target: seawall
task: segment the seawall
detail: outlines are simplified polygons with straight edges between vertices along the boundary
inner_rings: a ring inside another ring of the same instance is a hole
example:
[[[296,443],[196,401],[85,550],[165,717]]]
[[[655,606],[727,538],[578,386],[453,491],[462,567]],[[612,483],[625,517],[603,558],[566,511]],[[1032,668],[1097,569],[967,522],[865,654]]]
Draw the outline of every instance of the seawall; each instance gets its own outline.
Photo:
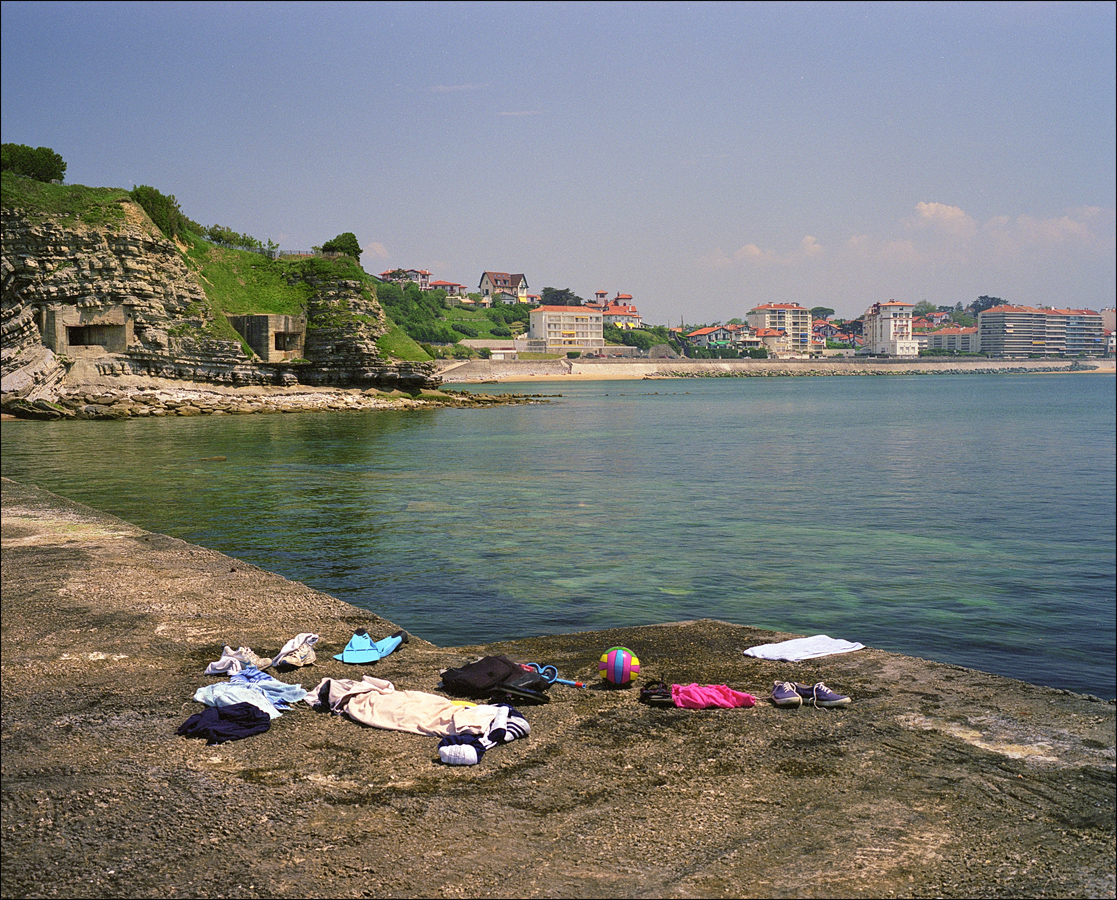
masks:
[[[1117,370],[1113,359],[1059,360],[1007,360],[967,358],[958,359],[928,358],[913,360],[891,359],[743,360],[643,359],[578,359],[541,360],[476,360],[440,363],[437,374],[448,384],[505,381],[714,377],[761,377],[977,374],[1088,372],[1114,374]]]
[[[1114,897],[1115,704],[873,648],[789,665],[745,657],[743,648],[795,636],[710,620],[529,638],[468,647],[437,647],[418,636],[371,667],[333,660],[358,627],[379,637],[405,627],[230,557],[137,527],[43,490],[2,480],[2,860],[3,896],[320,897],[384,896],[595,897],[948,896]],[[221,679],[202,674],[226,643],[269,655],[302,631],[320,634],[317,663],[277,675],[312,690],[321,678],[380,677],[401,688],[437,693],[440,669],[492,652],[555,665],[564,678],[588,681],[586,689],[554,685],[549,704],[521,707],[532,728],[530,736],[487,752],[476,767],[442,766],[435,738],[370,728],[299,705],[255,738],[214,746],[176,736],[176,727],[202,707],[191,699],[197,688]],[[596,672],[597,658],[615,643],[633,648],[644,665],[640,680],[726,685],[757,696],[755,708],[727,710],[654,709],[638,703],[638,688],[606,690]],[[825,683],[854,699],[845,709],[778,709],[766,700],[774,680]]]

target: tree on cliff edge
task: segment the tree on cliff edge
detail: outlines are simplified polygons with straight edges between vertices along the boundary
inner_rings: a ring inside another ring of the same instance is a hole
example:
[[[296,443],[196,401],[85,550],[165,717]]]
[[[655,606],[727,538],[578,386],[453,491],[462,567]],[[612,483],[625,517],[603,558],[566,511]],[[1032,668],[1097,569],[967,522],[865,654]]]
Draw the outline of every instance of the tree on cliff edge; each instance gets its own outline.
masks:
[[[43,182],[62,181],[67,167],[66,163],[59,154],[47,147],[32,148],[25,145],[4,142],[0,148],[0,170],[13,172]]]
[[[352,257],[359,263],[362,250],[356,236],[350,232],[346,232],[324,243],[321,248],[323,252],[334,252],[343,253]]]

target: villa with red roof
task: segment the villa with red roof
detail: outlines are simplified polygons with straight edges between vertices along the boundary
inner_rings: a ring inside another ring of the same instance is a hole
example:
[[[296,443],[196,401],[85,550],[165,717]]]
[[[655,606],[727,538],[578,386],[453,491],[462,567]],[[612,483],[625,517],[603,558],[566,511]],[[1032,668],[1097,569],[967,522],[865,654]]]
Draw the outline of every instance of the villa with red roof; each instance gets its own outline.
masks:
[[[642,327],[642,318],[637,309],[632,303],[632,296],[618,292],[611,302],[607,297],[607,292],[599,289],[595,294],[595,299],[584,304],[588,308],[599,310],[603,315],[605,325],[614,325],[625,330],[637,329]]]
[[[509,303],[528,302],[528,284],[525,276],[521,273],[508,273],[492,271],[483,271],[478,289],[482,296],[482,304],[488,306],[495,302]]]
[[[728,348],[743,351],[760,348],[764,343],[757,333],[744,324],[731,323],[697,329],[685,335],[687,341],[696,346],[709,349],[722,348]]]
[[[431,273],[427,270],[409,269],[393,269],[380,273],[379,278],[383,281],[403,284],[407,282],[417,283],[421,290],[427,290],[431,289],[430,280]]]
[[[464,297],[467,292],[466,286],[462,284],[439,280],[430,282],[431,289],[441,289],[446,291],[448,297]]]
[[[642,319],[635,305],[631,303],[631,295],[618,293],[612,302],[603,309],[604,325],[614,325],[625,330],[636,329],[642,327]]]

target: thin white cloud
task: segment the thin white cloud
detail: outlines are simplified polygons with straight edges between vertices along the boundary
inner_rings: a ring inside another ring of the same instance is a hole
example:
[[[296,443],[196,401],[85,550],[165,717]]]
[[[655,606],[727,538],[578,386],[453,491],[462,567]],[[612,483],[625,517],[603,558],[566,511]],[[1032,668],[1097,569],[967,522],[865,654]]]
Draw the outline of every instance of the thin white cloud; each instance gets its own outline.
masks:
[[[953,263],[978,259],[1012,258],[1026,252],[1032,254],[1046,250],[1064,252],[1073,249],[1092,254],[1113,254],[1114,210],[1097,207],[1084,207],[1067,211],[1061,216],[1039,217],[1023,214],[1014,216],[1005,214],[993,216],[980,226],[960,207],[932,202],[916,203],[914,215],[899,222],[906,235],[886,235],[875,238],[865,234],[852,235],[843,245],[848,252],[859,259],[878,259],[911,265]]]
[[[881,262],[909,266],[914,266],[926,263],[927,258],[914,241],[897,238],[885,242],[876,249],[874,256]]]
[[[913,240],[905,238],[895,238],[884,240],[877,239],[865,234],[858,234],[850,237],[843,246],[845,255],[861,262],[870,261],[889,264],[914,265],[924,262],[924,257]]]
[[[782,266],[790,266],[803,260],[820,257],[824,252],[824,248],[815,237],[809,235],[804,237],[796,249],[782,254],[770,248],[763,248],[751,242],[742,246],[731,255],[727,255],[719,248],[704,256],[699,262],[705,266],[717,268],[725,268],[735,264],[748,264]]]
[[[385,246],[379,242],[371,242],[363,246],[362,251],[380,259],[387,259],[389,254]]]
[[[769,249],[763,249],[754,243],[750,243],[743,246],[734,253],[734,259],[739,261],[754,262],[777,262],[778,260],[776,253]]]
[[[511,117],[542,115],[542,111],[538,110],[524,110],[522,111],[505,111],[499,112],[496,114],[500,116]]]
[[[858,305],[877,299],[903,297],[952,303],[984,293],[1071,306],[1097,305],[1099,300],[1083,301],[1083,296],[1096,297],[1099,284],[1078,284],[1074,279],[1080,271],[1093,271],[1099,263],[1111,269],[1117,245],[1117,211],[1109,207],[1085,207],[1062,210],[1048,216],[1017,213],[995,215],[980,223],[961,206],[927,201],[913,204],[909,212],[879,230],[853,233],[842,241],[822,241],[810,234],[786,250],[754,240],[742,243],[728,253],[717,247],[697,261],[699,274],[744,286],[750,303],[819,291],[818,284],[825,284],[820,301],[845,313],[859,314]],[[1108,286],[1100,284],[1101,295]]]
[[[929,228],[958,237],[967,237],[976,233],[977,227],[973,219],[960,208],[935,202],[918,202],[916,206],[916,216],[907,222],[910,228]]]
[[[1063,216],[1056,219],[1040,219],[1025,215],[1017,217],[1016,226],[1023,238],[1033,244],[1060,245],[1071,242],[1087,241],[1090,237],[1090,229],[1083,223],[1075,220],[1068,216]]]
[[[483,89],[487,85],[483,84],[468,84],[446,85],[439,84],[430,87],[429,91],[433,93],[441,93],[464,92],[475,91]]]
[[[725,269],[734,265],[734,258],[726,254],[720,247],[716,247],[708,253],[698,259],[697,262],[699,269]]]
[[[820,256],[824,251],[823,246],[812,236],[808,235],[803,238],[800,245],[800,252],[801,256],[809,258]]]

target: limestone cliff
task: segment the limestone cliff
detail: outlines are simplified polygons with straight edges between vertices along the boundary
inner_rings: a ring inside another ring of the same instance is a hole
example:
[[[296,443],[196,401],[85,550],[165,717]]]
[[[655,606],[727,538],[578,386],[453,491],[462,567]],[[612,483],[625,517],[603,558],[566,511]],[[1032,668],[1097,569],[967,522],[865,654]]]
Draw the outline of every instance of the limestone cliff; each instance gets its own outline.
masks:
[[[325,385],[416,389],[437,384],[433,363],[401,363],[383,357],[376,340],[386,332],[386,320],[368,281],[330,276],[329,266],[291,268],[289,278],[303,279],[307,298],[304,316],[281,318],[298,322],[300,357],[266,361],[238,336],[207,296],[205,285],[179,246],[164,237],[141,209],[124,195],[115,200],[117,214],[89,224],[79,216],[49,216],[5,204],[2,214],[0,349],[2,356],[3,399],[50,400],[68,383],[102,381],[125,375],[231,385]]]

